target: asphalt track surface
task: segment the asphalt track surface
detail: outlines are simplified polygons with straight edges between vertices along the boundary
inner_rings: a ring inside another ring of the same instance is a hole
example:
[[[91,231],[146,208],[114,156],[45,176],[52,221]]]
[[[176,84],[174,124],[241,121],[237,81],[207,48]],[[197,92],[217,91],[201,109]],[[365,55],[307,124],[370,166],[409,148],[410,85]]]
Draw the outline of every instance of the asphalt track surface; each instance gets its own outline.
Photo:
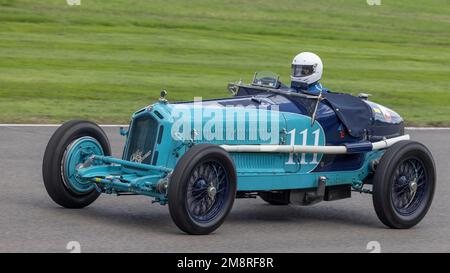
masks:
[[[426,144],[432,150],[438,172],[438,183],[432,207],[422,222],[411,230],[391,230],[382,225],[374,212],[371,195],[354,193],[351,199],[320,203],[311,207],[288,206],[281,207],[267,205],[260,199],[237,199],[232,211],[223,225],[213,234],[206,236],[189,236],[179,231],[170,218],[167,206],[151,203],[149,198],[141,196],[123,196],[103,195],[87,208],[75,210],[61,208],[48,197],[42,181],[41,166],[45,146],[56,127],[0,127],[0,252],[69,252],[66,245],[71,241],[79,242],[82,252],[369,252],[366,247],[370,241],[378,241],[382,252],[450,252],[450,130],[410,130],[411,137]],[[115,156],[120,156],[124,138],[118,134],[118,128],[107,127],[106,131],[110,138]]]

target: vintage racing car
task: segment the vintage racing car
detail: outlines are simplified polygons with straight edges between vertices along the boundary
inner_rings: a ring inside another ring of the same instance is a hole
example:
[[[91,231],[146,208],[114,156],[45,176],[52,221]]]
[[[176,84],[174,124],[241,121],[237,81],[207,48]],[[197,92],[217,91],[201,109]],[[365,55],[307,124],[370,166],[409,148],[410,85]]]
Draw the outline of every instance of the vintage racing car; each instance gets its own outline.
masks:
[[[121,128],[120,133],[127,138],[122,159],[112,157],[110,144],[104,131],[94,123],[82,120],[68,121],[58,128],[49,141],[43,160],[43,179],[47,192],[56,203],[66,208],[81,208],[89,205],[102,193],[122,195],[145,195],[153,198],[153,202],[168,204],[171,217],[179,228],[188,234],[209,234],[221,225],[232,208],[235,198],[249,198],[258,196],[271,205],[308,205],[351,197],[352,191],[372,194],[375,211],[381,221],[389,227],[401,229],[413,227],[425,216],[432,202],[436,180],[435,166],[430,151],[423,145],[410,139],[404,132],[404,122],[397,113],[368,99],[367,95],[361,93],[358,97],[347,94],[327,92],[316,95],[294,92],[280,82],[274,73],[256,73],[251,84],[235,83],[228,86],[234,97],[212,100],[169,103],[166,98],[167,93],[163,90],[159,101],[133,113],[128,130]]]

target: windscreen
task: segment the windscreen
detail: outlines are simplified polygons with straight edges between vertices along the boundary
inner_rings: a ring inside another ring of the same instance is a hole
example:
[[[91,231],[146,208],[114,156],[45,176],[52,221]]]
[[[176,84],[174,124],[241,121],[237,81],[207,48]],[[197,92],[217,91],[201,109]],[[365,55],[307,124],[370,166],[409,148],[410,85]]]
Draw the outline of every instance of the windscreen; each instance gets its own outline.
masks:
[[[259,71],[261,72],[256,72],[254,76],[253,82],[252,84],[254,85],[272,88],[278,88],[279,84],[279,77],[280,76],[275,73],[268,71]]]

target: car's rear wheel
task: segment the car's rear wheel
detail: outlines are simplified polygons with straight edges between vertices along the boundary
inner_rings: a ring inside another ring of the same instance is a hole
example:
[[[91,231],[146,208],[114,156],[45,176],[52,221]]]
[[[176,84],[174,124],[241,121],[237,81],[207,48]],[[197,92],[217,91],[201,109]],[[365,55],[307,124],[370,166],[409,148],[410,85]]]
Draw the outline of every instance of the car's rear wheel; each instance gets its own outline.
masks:
[[[411,228],[422,220],[431,205],[434,193],[436,181],[436,175],[434,162],[430,151],[423,145],[417,142],[411,141],[401,141],[389,148],[382,157],[376,171],[373,182],[373,204],[378,217],[384,224],[392,228],[402,229]]]
[[[218,228],[223,222],[231,209],[233,205],[236,194],[236,174],[233,162],[229,154],[217,145],[203,144],[198,144],[189,149],[178,162],[170,178],[168,189],[168,202],[170,214],[176,225],[183,231],[189,234],[200,235],[209,234]]]
[[[65,123],[57,129],[49,141],[44,154],[42,170],[44,183],[46,189],[50,197],[58,204],[66,208],[81,208],[87,206],[97,199],[100,193],[95,189],[95,185],[88,181],[84,181],[77,177],[76,169],[82,167],[84,162],[92,155],[111,155],[110,145],[107,137],[104,131],[96,124],[88,121],[80,120],[73,120]]]

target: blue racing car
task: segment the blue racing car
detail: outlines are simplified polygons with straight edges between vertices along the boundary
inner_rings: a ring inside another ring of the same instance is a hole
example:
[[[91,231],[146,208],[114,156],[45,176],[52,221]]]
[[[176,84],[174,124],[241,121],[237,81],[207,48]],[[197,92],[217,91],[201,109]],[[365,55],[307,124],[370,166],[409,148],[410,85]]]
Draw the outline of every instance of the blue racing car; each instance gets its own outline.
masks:
[[[348,94],[328,92],[314,94],[296,91],[282,84],[276,75],[271,73],[256,73],[251,84],[235,83],[227,87],[234,95],[229,98],[170,103],[166,98],[167,93],[162,91],[159,101],[134,113],[128,129],[121,128],[120,133],[127,139],[122,158],[112,158],[110,144],[104,131],[94,123],[82,120],[68,121],[58,128],[48,143],[43,160],[43,180],[48,193],[56,203],[66,208],[80,208],[90,205],[102,193],[121,195],[144,195],[163,205],[167,204],[173,221],[183,231],[189,234],[210,234],[222,224],[232,207],[235,198],[261,198],[271,205],[310,205],[323,201],[331,201],[351,197],[351,191],[372,194],[375,211],[382,222],[392,228],[403,229],[413,227],[425,216],[432,202],[436,181],[435,167],[431,153],[426,147],[404,134],[404,122],[397,113],[368,99],[368,95],[353,96]]]

